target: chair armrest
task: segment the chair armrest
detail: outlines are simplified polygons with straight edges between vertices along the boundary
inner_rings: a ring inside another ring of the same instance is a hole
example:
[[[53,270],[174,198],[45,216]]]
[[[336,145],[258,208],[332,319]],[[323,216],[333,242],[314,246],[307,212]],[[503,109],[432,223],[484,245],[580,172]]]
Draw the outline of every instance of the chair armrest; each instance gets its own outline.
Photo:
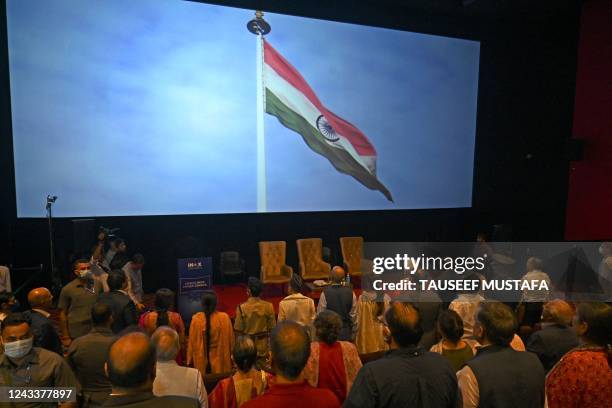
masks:
[[[322,260],[320,261],[321,267],[321,268],[325,270],[327,274],[328,273],[329,273],[331,269],[331,265],[328,263]]]

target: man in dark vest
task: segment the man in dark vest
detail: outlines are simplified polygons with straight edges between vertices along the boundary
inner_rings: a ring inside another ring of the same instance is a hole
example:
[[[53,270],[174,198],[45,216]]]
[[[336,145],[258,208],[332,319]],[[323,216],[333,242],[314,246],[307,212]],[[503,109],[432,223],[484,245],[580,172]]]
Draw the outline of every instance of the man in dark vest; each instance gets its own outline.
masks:
[[[357,320],[356,297],[352,290],[352,288],[343,284],[344,279],[346,274],[344,269],[340,266],[336,266],[331,269],[330,278],[331,284],[324,289],[320,297],[317,309],[317,313],[327,310],[333,311],[340,315],[343,323],[342,329],[340,333],[339,340],[350,341],[354,339],[357,327]]]
[[[477,310],[475,320],[474,335],[481,345],[476,354],[457,374],[458,379],[463,399],[463,407],[476,407],[485,408],[489,407],[502,408],[510,407],[543,408],[545,401],[545,371],[537,356],[532,353],[515,351],[509,346],[517,328],[517,321],[511,309],[503,303],[495,301],[482,302]]]
[[[455,372],[448,360],[440,354],[427,351],[418,346],[423,334],[423,328],[418,310],[410,303],[393,302],[385,314],[386,325],[384,330],[386,339],[389,344],[389,351],[381,358],[364,365],[359,371],[343,407],[348,408],[388,408],[403,407],[426,408],[432,407],[441,408],[454,408],[460,406],[460,397]]]
[[[111,328],[113,333],[117,334],[129,326],[138,325],[138,313],[135,305],[126,291],[127,287],[126,275],[120,270],[114,270],[109,273],[107,282],[111,292],[101,294],[99,298],[99,302],[107,304],[111,307],[113,320]]]
[[[571,325],[574,313],[572,308],[567,302],[557,299],[548,302],[543,305],[542,320],[542,329],[533,333],[530,337],[526,345],[527,351],[535,353],[542,363],[546,371],[551,370],[554,365],[569,351],[578,346],[579,342],[576,332]]]

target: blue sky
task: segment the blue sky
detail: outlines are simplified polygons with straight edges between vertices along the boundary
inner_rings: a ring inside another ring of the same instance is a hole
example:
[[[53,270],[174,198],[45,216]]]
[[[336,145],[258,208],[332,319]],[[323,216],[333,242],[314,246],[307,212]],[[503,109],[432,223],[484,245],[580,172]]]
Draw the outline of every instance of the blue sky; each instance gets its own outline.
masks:
[[[154,1],[8,0],[9,53],[18,207],[19,216],[44,216],[44,199],[49,192],[60,196],[55,208],[57,216],[81,216],[255,212],[256,208],[256,108],[255,37],[245,29],[254,11],[173,0]],[[273,116],[265,115],[266,149],[269,211],[343,210],[464,207],[471,205],[479,52],[478,42],[266,13],[265,18],[273,27],[266,39],[300,71],[327,108],[359,127],[370,139],[378,151],[378,177],[392,193],[396,202],[390,204],[380,192],[368,190],[353,178],[337,172],[325,158],[311,151],[297,134],[283,127]]]

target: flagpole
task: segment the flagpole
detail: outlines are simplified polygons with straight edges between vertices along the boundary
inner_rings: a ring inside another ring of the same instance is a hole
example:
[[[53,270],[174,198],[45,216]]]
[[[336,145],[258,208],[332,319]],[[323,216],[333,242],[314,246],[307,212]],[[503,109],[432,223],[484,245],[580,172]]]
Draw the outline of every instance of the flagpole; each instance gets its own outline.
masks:
[[[270,32],[270,26],[263,18],[263,12],[259,11],[255,11],[255,18],[248,22],[247,27],[250,32],[256,35],[256,67],[257,99],[256,103],[257,115],[256,119],[257,123],[256,133],[257,149],[257,212],[267,212],[267,191],[266,168],[265,146],[264,121],[265,97],[263,78],[263,61],[264,57],[263,44],[263,36]]]

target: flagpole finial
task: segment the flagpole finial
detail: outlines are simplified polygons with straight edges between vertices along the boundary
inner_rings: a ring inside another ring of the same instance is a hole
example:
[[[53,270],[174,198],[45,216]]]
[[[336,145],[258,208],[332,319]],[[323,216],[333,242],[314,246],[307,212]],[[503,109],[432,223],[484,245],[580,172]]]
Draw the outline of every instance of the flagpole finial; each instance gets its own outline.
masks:
[[[260,35],[264,36],[271,31],[271,27],[267,21],[265,21],[263,17],[264,13],[260,10],[255,10],[255,18],[251,20],[247,23],[247,29],[252,33],[256,35]]]

